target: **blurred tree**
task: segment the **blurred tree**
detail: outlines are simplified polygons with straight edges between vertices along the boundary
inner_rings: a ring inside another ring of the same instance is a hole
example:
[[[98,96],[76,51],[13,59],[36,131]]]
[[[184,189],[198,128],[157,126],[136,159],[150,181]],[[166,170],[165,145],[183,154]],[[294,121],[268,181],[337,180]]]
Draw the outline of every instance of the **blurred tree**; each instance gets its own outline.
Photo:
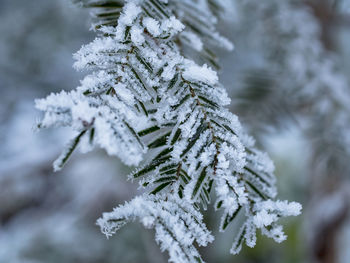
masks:
[[[181,36],[177,43],[184,55],[217,69],[220,64],[215,52],[223,62],[221,79],[229,90],[232,100],[231,110],[239,116],[244,125],[257,139],[258,147],[270,150],[276,165],[281,196],[301,201],[308,200],[303,229],[300,219],[287,227],[288,241],[277,248],[262,237],[255,250],[244,250],[240,256],[230,257],[226,252],[228,243],[232,241],[232,231],[237,231],[238,224],[233,224],[225,234],[217,237],[217,242],[201,252],[209,262],[336,262],[347,263],[349,256],[346,252],[350,238],[341,238],[347,233],[343,225],[349,225],[349,96],[349,31],[349,0],[290,0],[282,1],[222,0],[220,9],[216,1],[208,1],[210,12],[227,20],[219,28],[226,35],[230,33],[237,51],[231,56],[217,49],[217,43],[207,38],[208,48],[194,50],[200,46],[193,35],[197,28]],[[29,136],[34,117],[31,102],[34,98],[52,91],[69,90],[81,76],[71,71],[71,52],[92,39],[92,34],[87,33],[87,12],[74,7],[68,1],[60,0],[15,1],[3,0],[0,4],[0,86],[2,93],[0,100],[0,142],[2,150],[0,154],[0,262],[145,262],[166,262],[166,258],[160,254],[149,232],[141,231],[137,226],[119,233],[119,237],[106,242],[94,226],[95,217],[115,204],[131,198],[137,190],[116,175],[128,173],[128,169],[99,152],[91,154],[84,158],[73,157],[70,165],[58,176],[52,177],[49,164],[60,149],[67,136],[67,131],[55,133],[43,132]],[[188,8],[184,11],[179,4],[183,1],[176,1],[175,13],[186,20],[186,27],[190,28],[195,9]],[[101,7],[93,21],[98,28],[102,21],[115,23],[119,13],[105,13]],[[218,218],[210,209],[206,222],[210,229],[215,229]],[[303,135],[290,134],[286,137],[281,136],[291,127],[297,127]],[[276,141],[276,146],[269,145],[268,140]],[[132,253],[125,253],[131,247],[135,247]],[[223,10],[231,13],[225,18]]]
[[[245,66],[236,69],[240,81],[236,82],[232,89],[232,93],[236,100],[233,107],[251,128],[255,132],[263,130],[271,133],[271,126],[280,129],[286,122],[286,118],[296,122],[303,131],[310,145],[311,155],[309,167],[309,208],[307,212],[307,225],[311,257],[318,262],[337,262],[339,251],[337,251],[338,234],[344,222],[349,221],[349,177],[350,169],[349,162],[349,116],[350,96],[349,81],[343,68],[337,40],[338,33],[347,22],[347,16],[340,8],[342,1],[300,1],[296,0],[282,1],[243,1],[235,0],[238,17],[234,33],[238,40],[248,45],[240,49],[241,45],[236,43],[238,57],[243,60],[251,57],[251,50],[254,50],[254,60],[249,60]],[[333,206],[335,210],[324,208],[327,206]]]

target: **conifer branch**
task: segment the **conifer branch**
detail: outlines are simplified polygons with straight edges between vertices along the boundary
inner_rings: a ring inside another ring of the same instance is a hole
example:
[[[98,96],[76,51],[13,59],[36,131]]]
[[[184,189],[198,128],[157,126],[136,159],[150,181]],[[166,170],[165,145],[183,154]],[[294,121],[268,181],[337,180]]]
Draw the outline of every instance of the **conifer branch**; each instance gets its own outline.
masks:
[[[225,229],[241,210],[246,216],[241,233],[231,252],[238,253],[241,244],[244,240],[248,246],[255,246],[256,229],[261,229],[262,233],[279,241],[285,239],[282,230],[276,223],[281,216],[298,215],[302,207],[295,202],[290,203],[274,200],[276,194],[273,163],[266,155],[255,149],[253,140],[243,131],[237,117],[226,109],[230,101],[225,90],[218,80],[217,73],[206,64],[200,66],[186,56],[181,44],[184,38],[202,42],[202,48],[194,46],[200,52],[204,46],[217,44],[229,48],[233,47],[215,31],[216,18],[212,15],[210,7],[215,7],[214,1],[199,3],[192,1],[130,0],[123,3],[119,1],[97,1],[85,2],[86,6],[100,9],[95,15],[100,21],[96,27],[100,33],[98,37],[75,54],[75,68],[93,71],[81,83],[80,87],[68,93],[53,94],[36,102],[37,108],[46,112],[40,127],[61,126],[70,126],[79,131],[89,129],[90,133],[83,133],[68,150],[68,157],[79,141],[84,149],[91,145],[103,147],[110,155],[117,156],[128,165],[133,165],[138,167],[129,177],[140,180],[140,184],[148,190],[148,194],[142,195],[106,214],[98,222],[106,236],[113,234],[128,221],[140,220],[145,226],[155,228],[157,241],[163,250],[168,250],[171,262],[203,262],[193,243],[204,246],[213,239],[203,223],[199,207],[201,203],[204,208],[210,203],[211,192],[215,188],[216,208],[223,210],[221,230]],[[193,7],[198,11],[196,17],[189,7]],[[204,14],[211,14],[210,19],[205,19]],[[152,157],[143,161],[145,154]]]

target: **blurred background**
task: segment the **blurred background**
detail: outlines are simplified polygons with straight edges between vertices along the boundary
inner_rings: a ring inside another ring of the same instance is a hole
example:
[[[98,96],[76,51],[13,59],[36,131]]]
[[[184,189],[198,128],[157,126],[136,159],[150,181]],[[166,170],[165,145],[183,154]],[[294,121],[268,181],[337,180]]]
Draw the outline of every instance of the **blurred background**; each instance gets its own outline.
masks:
[[[239,116],[244,127],[255,137],[260,148],[268,152],[275,163],[280,199],[294,200],[303,204],[303,215],[285,221],[285,229],[289,237],[284,243],[278,244],[261,236],[255,249],[244,248],[239,256],[230,255],[229,250],[234,238],[235,223],[223,234],[217,231],[218,215],[210,208],[206,213],[208,226],[216,236],[215,242],[201,251],[206,262],[261,263],[350,263],[350,87],[350,1],[338,0],[224,0],[226,9],[219,24],[219,31],[235,43],[235,51],[229,54],[221,50],[215,50],[221,63],[221,79],[232,99],[231,110]],[[131,199],[137,192],[137,185],[125,180],[130,170],[115,159],[98,150],[84,155],[75,153],[62,172],[53,173],[52,163],[72,134],[68,129],[43,130],[39,132],[32,130],[41,113],[34,109],[34,99],[44,97],[50,93],[75,88],[84,74],[73,70],[72,53],[95,38],[95,33],[90,30],[89,11],[81,9],[67,0],[0,0],[0,242],[0,263],[53,263],[57,262],[76,263],[167,263],[167,255],[161,254],[153,238],[153,233],[136,224],[124,228],[108,241],[94,223],[104,211],[109,211],[118,204]]]

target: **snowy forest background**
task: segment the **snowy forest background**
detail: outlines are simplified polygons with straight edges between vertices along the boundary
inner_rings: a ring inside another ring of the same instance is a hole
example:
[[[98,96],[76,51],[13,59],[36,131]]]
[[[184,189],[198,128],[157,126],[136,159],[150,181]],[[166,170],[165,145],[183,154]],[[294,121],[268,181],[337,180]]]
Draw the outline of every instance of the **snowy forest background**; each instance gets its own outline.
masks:
[[[348,263],[350,256],[350,191],[348,162],[350,139],[349,108],[336,107],[327,100],[330,92],[344,104],[350,106],[349,70],[350,46],[350,4],[345,0],[283,1],[264,0],[272,7],[267,20],[260,8],[254,8],[256,1],[248,1],[248,6],[240,7],[239,0],[228,1],[227,15],[219,24],[219,31],[235,43],[235,52],[218,51],[221,65],[220,77],[232,100],[230,109],[239,116],[243,126],[257,139],[260,148],[268,152],[275,163],[280,198],[298,201],[304,205],[302,216],[286,220],[285,228],[288,238],[283,244],[277,244],[261,236],[255,249],[244,248],[239,256],[227,254],[233,238],[230,232],[216,235],[216,242],[200,251],[207,262],[335,262]],[[95,151],[86,155],[75,154],[64,170],[55,174],[52,170],[52,162],[58,155],[71,134],[69,130],[45,130],[35,133],[32,128],[41,114],[34,109],[34,99],[44,97],[51,92],[70,90],[78,85],[83,75],[72,69],[72,53],[94,38],[94,33],[88,30],[90,26],[89,11],[74,6],[69,0],[46,0],[24,1],[0,0],[0,148],[0,262],[124,262],[167,262],[167,255],[161,254],[153,238],[152,231],[143,230],[137,223],[123,230],[108,241],[94,223],[102,212],[111,210],[114,206],[134,196],[138,186],[126,181],[124,175],[130,171],[115,158],[108,157],[103,151]],[[309,71],[317,76],[315,80],[297,78],[298,72]],[[217,215],[213,214],[205,223],[216,233]],[[308,48],[318,46],[323,50],[316,56]],[[297,2],[299,7],[294,10],[288,8],[288,2]],[[288,57],[292,64],[277,60],[281,57]],[[314,100],[316,105],[313,110],[306,110]]]

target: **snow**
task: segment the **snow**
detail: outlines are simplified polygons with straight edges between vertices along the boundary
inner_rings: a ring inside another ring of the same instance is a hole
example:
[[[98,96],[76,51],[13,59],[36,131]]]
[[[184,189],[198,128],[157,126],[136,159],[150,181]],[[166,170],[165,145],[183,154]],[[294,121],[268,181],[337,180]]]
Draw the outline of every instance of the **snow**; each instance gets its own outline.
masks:
[[[153,198],[147,195],[143,195],[137,197],[121,206],[114,209],[113,212],[103,214],[103,217],[96,222],[101,228],[102,232],[108,237],[116,233],[116,231],[127,223],[139,219],[147,228],[151,227],[155,227],[155,239],[160,246],[162,250],[168,250],[171,262],[189,263],[197,257],[199,257],[198,251],[193,244],[195,240],[200,246],[204,246],[213,241],[213,237],[207,229],[201,220],[201,216],[193,209],[191,204],[182,201],[180,205],[174,196],[168,196],[166,201],[159,198]],[[188,213],[183,213],[185,211]]]
[[[210,85],[214,85],[218,82],[218,78],[217,73],[210,68],[205,64],[202,66],[194,65],[190,65],[184,69],[183,76],[186,80],[195,82],[198,81],[206,83]]]
[[[172,34],[175,34],[180,32],[186,27],[181,23],[182,22],[175,17],[176,16],[171,16],[170,18],[163,21],[162,20],[161,28],[163,31],[168,32],[172,32]]]
[[[259,228],[265,227],[270,225],[277,220],[277,215],[275,214],[270,214],[265,210],[263,210],[259,212],[254,216],[254,224]]]
[[[130,26],[132,25],[134,21],[142,11],[141,7],[135,3],[137,3],[137,1],[127,1],[123,9],[122,15],[119,17],[118,24],[122,26]]]
[[[161,34],[160,25],[158,21],[152,18],[148,17],[147,17],[143,19],[143,24],[147,30],[152,36],[157,37]]]
[[[103,148],[109,155],[116,156],[128,166],[139,166],[132,175],[141,174],[143,184],[147,185],[145,193],[103,215],[97,222],[104,234],[109,237],[128,222],[139,221],[145,228],[155,228],[155,239],[162,249],[168,251],[172,263],[191,263],[200,257],[194,243],[204,246],[213,241],[213,237],[202,221],[202,216],[195,206],[201,204],[205,210],[209,201],[209,184],[213,183],[217,201],[223,211],[220,230],[224,231],[223,226],[227,217],[232,217],[240,208],[245,218],[243,223],[244,237],[236,240],[252,247],[255,243],[257,229],[278,241],[284,238],[283,232],[276,223],[280,217],[299,215],[301,208],[300,204],[273,200],[275,193],[274,165],[268,156],[255,148],[253,140],[244,132],[237,117],[226,108],[230,101],[225,89],[219,82],[217,73],[206,64],[200,66],[190,58],[185,58],[174,38],[184,36],[194,43],[194,49],[201,50],[207,43],[194,32],[186,31],[184,23],[174,15],[166,18],[156,16],[151,17],[143,10],[145,2],[140,0],[129,0],[124,6],[116,27],[102,27],[100,36],[74,54],[76,70],[90,70],[78,88],[70,92],[61,92],[36,101],[36,106],[45,113],[41,126],[69,126],[79,133],[85,150],[97,146]],[[56,171],[60,168],[76,141],[74,139],[54,164]],[[214,37],[226,47],[230,45],[215,32]],[[147,130],[156,127],[156,131],[144,137],[141,131]],[[234,245],[232,253],[237,253],[242,244]]]
[[[143,29],[141,27],[137,26],[132,26],[132,27],[130,31],[131,35],[131,40],[136,46],[140,45],[144,43],[145,39],[143,35]]]

